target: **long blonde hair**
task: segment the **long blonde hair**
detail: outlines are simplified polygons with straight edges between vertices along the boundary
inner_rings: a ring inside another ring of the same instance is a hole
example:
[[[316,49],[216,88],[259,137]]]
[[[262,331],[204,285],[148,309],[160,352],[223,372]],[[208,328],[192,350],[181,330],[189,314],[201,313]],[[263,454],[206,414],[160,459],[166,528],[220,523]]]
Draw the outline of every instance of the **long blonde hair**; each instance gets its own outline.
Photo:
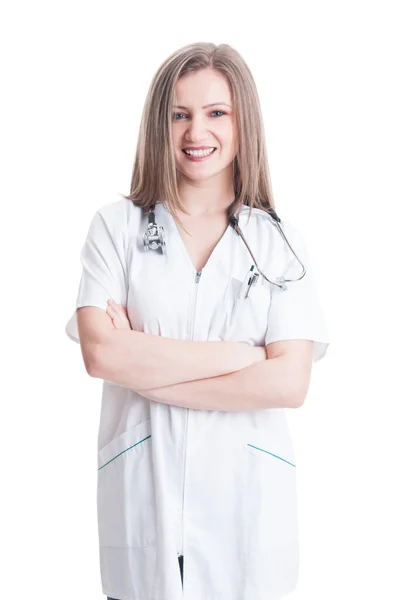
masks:
[[[216,45],[212,43],[202,42],[187,45],[172,53],[160,66],[153,78],[147,94],[140,125],[129,195],[121,195],[146,211],[154,207],[157,201],[166,201],[176,221],[181,223],[176,214],[176,208],[187,215],[180,201],[178,190],[178,176],[172,142],[172,119],[175,88],[177,81],[186,74],[209,68],[221,73],[229,83],[234,107],[238,139],[238,151],[233,162],[233,179],[235,199],[228,208],[228,217],[232,216],[239,206],[246,205],[257,208],[267,211],[274,208],[261,109],[256,86],[251,71],[239,53],[228,44]]]

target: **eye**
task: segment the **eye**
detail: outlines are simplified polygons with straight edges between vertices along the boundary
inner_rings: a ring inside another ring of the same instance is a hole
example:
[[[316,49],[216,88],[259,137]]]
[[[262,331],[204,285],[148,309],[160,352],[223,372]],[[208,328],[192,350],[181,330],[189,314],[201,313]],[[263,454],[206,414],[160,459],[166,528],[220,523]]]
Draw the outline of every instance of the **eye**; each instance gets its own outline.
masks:
[[[182,120],[178,118],[176,118],[180,115],[184,116],[182,117],[188,116],[183,113],[173,113],[173,119],[176,120]],[[211,114],[219,113],[220,115],[221,116],[227,114],[224,112],[219,110],[215,110],[214,112],[213,110]]]

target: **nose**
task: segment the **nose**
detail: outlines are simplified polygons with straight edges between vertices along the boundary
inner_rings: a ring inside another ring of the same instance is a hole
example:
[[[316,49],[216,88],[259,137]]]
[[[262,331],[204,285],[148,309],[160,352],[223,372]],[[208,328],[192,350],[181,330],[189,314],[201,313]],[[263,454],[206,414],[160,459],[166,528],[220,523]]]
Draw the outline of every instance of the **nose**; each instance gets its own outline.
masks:
[[[192,143],[201,143],[202,141],[206,141],[207,135],[207,127],[205,121],[205,119],[201,114],[191,117],[191,121],[187,122],[187,126],[185,134],[185,138]]]

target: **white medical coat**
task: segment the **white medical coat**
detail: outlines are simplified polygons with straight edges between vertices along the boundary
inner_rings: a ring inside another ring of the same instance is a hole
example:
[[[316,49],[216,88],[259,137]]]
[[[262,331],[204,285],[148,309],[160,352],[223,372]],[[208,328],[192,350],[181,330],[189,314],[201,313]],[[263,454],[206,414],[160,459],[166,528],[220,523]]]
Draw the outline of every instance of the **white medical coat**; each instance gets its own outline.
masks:
[[[102,588],[104,595],[122,600],[277,600],[297,587],[299,561],[298,528],[296,497],[296,460],[284,409],[269,409],[236,412],[190,409],[152,401],[129,389],[104,381],[98,440],[98,483],[97,508]],[[216,341],[231,340],[257,345],[288,339],[309,339],[314,341],[313,362],[323,358],[330,340],[306,248],[299,231],[287,222],[283,223],[285,235],[308,271],[301,281],[288,283],[284,292],[260,278],[246,300],[237,300],[239,287],[253,262],[240,236],[229,226],[198,277],[173,217],[161,202],[155,206],[156,222],[164,226],[168,253],[144,252],[143,237],[149,221],[140,208],[124,198],[101,207],[93,217],[81,254],[82,274],[75,308],[92,305],[106,310],[108,297],[126,307],[133,330],[184,340]],[[300,276],[302,270],[267,213],[254,208],[248,221],[249,207],[242,207],[238,222],[260,267],[270,280],[282,275],[293,278]],[[66,332],[73,341],[79,342],[75,311],[66,326]],[[177,554],[184,555],[184,583],[182,588]]]

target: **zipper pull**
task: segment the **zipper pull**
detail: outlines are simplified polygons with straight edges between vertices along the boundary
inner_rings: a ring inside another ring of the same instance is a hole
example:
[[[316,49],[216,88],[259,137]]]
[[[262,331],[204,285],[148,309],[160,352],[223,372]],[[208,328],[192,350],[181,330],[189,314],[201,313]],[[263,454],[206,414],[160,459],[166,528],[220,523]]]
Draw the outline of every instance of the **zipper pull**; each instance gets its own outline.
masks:
[[[202,273],[202,271],[198,271],[196,272],[195,283],[198,283]]]

